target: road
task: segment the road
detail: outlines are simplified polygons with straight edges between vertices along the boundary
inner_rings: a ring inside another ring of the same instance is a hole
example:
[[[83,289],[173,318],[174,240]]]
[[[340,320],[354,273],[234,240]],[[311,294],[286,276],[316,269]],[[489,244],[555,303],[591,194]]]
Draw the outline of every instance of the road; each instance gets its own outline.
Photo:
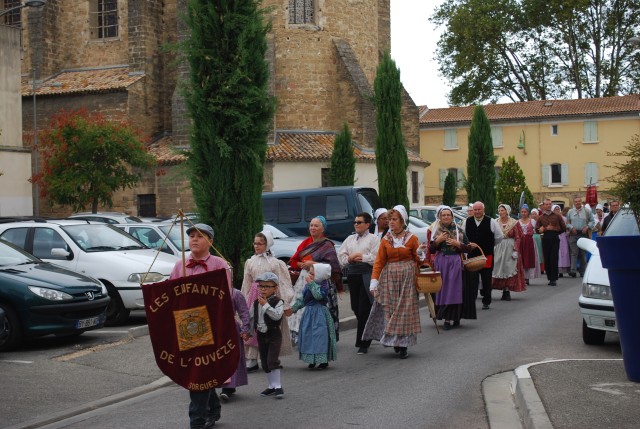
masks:
[[[512,302],[499,301],[499,293],[495,292],[491,310],[478,312],[478,321],[463,321],[460,328],[438,334],[422,309],[422,332],[417,346],[410,349],[409,359],[400,361],[392,351],[375,343],[367,356],[355,355],[354,330],[342,333],[338,348],[338,359],[326,371],[310,370],[293,356],[283,358],[282,382],[287,396],[282,400],[259,397],[259,392],[265,388],[266,378],[262,373],[250,374],[250,385],[239,388],[237,397],[223,406],[223,418],[215,427],[240,428],[280,427],[284,428],[311,427],[350,428],[356,426],[376,428],[403,427],[439,428],[488,428],[481,386],[484,378],[529,363],[549,359],[572,358],[621,358],[617,335],[608,333],[606,344],[601,347],[585,346],[581,338],[581,320],[577,302],[580,283],[579,279],[560,279],[558,288],[546,286],[546,280],[535,280],[526,293],[512,294]],[[47,426],[47,428],[187,428],[188,394],[181,388],[170,386],[160,390]],[[157,373],[146,336],[88,357],[87,355],[66,362],[88,372],[81,387],[88,390],[86,382],[103,387],[109,395],[118,383],[141,377],[152,380]],[[18,387],[14,376],[9,381],[0,356],[0,382],[11,407],[0,405],[0,415],[10,412],[11,424],[19,423],[61,407],[73,405],[59,398],[65,395],[77,398],[60,375],[57,385],[39,389],[26,370],[21,379],[29,388]],[[54,350],[28,350],[23,353],[32,357],[39,353],[49,356],[37,364],[56,370],[61,363],[50,358]],[[13,400],[14,394],[33,399],[44,397],[39,404]],[[85,393],[86,401],[90,400],[95,393]],[[22,353],[15,353],[12,359],[18,359]],[[61,351],[67,352],[70,345],[65,345]]]

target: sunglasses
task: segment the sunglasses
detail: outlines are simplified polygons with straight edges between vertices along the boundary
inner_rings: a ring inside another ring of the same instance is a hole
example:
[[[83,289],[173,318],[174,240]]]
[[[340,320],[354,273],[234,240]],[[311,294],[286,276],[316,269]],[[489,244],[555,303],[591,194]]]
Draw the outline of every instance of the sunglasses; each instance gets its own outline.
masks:
[[[358,225],[367,223],[363,221],[354,221],[354,224]]]

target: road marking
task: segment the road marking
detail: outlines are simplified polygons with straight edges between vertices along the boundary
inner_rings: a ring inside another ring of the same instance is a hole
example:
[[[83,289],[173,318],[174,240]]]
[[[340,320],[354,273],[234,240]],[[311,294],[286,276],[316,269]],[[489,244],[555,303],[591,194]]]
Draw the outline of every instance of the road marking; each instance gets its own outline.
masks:
[[[32,361],[14,360],[0,360],[0,362],[12,363],[25,364],[31,364],[34,362]]]

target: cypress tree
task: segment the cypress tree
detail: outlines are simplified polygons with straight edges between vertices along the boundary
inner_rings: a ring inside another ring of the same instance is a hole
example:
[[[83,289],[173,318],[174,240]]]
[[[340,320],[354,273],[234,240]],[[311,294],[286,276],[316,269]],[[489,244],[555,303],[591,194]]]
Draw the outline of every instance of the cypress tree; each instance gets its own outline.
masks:
[[[507,158],[502,160],[502,167],[500,171],[500,176],[496,183],[497,202],[510,205],[512,209],[512,214],[520,210],[519,202],[522,192],[525,191],[525,202],[529,205],[530,209],[534,208],[534,200],[531,192],[526,184],[526,180],[523,172],[513,155]]]
[[[495,164],[496,158],[493,152],[490,124],[484,109],[481,105],[477,105],[474,110],[468,140],[467,178],[465,185],[468,197],[468,201],[472,203],[479,201],[483,202],[485,206],[485,213],[491,217],[495,217],[497,209],[496,196],[496,191]]]
[[[455,205],[456,195],[457,181],[456,177],[452,171],[449,171],[446,177],[444,185],[443,202],[444,205],[452,206]]]
[[[190,65],[190,78],[185,90],[185,101],[192,121],[191,146],[188,163],[193,194],[201,220],[212,225],[215,231],[214,245],[233,266],[234,286],[240,287],[244,260],[252,254],[253,235],[263,229],[261,198],[263,183],[263,168],[266,156],[267,138],[273,112],[273,101],[268,92],[268,65],[264,58],[267,48],[266,36],[270,28],[258,0],[188,0],[186,20],[190,33],[183,47]]]
[[[329,186],[353,186],[355,175],[355,167],[356,161],[353,148],[350,130],[347,123],[345,121],[342,131],[336,135],[331,159],[329,177]]]
[[[402,89],[400,78],[400,72],[395,63],[391,58],[389,52],[385,52],[378,67],[374,85],[374,97],[376,109],[376,121],[377,131],[375,152],[379,191],[381,202],[384,207],[392,207],[399,204],[409,207],[407,177],[407,170],[409,164],[401,128]]]

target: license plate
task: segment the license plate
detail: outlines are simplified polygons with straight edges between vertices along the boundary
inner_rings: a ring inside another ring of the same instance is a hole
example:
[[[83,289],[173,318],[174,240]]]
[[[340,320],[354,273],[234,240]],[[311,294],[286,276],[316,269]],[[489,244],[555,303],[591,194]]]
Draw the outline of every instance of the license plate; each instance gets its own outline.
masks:
[[[605,326],[610,327],[615,327],[615,320],[609,319],[605,319],[604,324],[605,322]]]
[[[91,327],[98,325],[101,321],[101,317],[92,317],[94,318],[82,319],[77,321],[76,323],[76,327],[77,329],[81,329]]]

